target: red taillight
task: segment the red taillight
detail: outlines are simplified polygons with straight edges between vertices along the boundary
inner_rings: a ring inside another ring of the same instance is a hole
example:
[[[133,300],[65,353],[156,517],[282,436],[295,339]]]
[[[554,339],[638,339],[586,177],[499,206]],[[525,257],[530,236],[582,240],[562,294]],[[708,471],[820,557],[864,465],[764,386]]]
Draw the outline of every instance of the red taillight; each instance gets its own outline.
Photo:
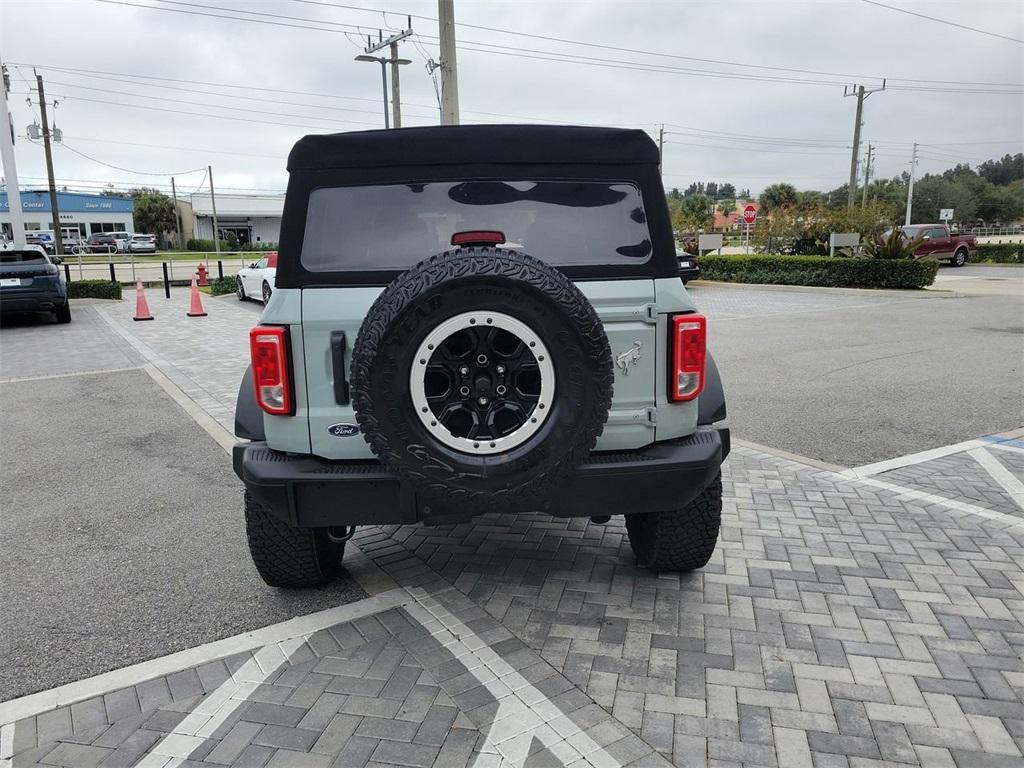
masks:
[[[676,402],[690,401],[697,397],[704,387],[705,375],[706,341],[706,318],[699,314],[674,315],[670,318],[671,340],[670,378],[668,394],[668,400]]]
[[[267,326],[258,326],[250,331],[250,346],[256,402],[265,412],[275,415],[292,415],[294,406],[291,387],[287,342],[287,329],[283,327]]]
[[[506,243],[506,239],[504,233],[499,231],[481,231],[468,231],[458,232],[453,235],[451,239],[451,245],[455,246],[470,245],[488,245],[493,246]]]

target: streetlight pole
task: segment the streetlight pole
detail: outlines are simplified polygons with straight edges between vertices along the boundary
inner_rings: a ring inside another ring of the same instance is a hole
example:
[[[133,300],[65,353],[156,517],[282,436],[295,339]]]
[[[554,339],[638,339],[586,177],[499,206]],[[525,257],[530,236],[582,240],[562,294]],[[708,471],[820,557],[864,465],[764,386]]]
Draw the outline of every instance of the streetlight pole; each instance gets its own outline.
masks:
[[[377,62],[381,65],[384,117],[385,129],[389,129],[390,125],[388,101],[387,74],[387,65],[393,65],[393,79],[396,87],[395,96],[395,128],[400,127],[400,120],[397,101],[398,97],[397,85],[398,81],[398,66],[410,64],[411,60],[392,57],[378,57],[366,54],[355,56],[355,61]]]

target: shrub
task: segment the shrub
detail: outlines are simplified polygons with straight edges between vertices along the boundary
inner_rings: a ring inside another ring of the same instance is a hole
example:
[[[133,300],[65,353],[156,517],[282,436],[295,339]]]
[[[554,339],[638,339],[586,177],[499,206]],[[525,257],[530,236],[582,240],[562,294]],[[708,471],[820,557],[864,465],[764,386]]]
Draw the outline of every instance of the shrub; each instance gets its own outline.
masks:
[[[68,298],[93,298],[118,300],[122,298],[122,288],[120,283],[106,280],[80,280],[67,283]]]
[[[703,279],[731,282],[834,287],[878,288],[924,288],[932,283],[938,269],[938,262],[928,259],[915,260],[903,259],[897,260],[771,255],[705,255],[700,260],[701,275]]]
[[[908,238],[904,236],[901,228],[894,226],[887,235],[881,235],[867,238],[863,244],[864,254],[869,258],[887,260],[912,259],[923,241],[923,237]]]
[[[211,294],[215,296],[234,293],[236,289],[236,277],[226,276],[222,278],[217,278],[210,280],[210,286]]]
[[[1018,243],[1015,244],[1010,243],[1006,244],[982,244],[978,246],[977,261],[985,262],[1006,263],[1024,263],[1024,244]]]
[[[186,250],[205,252],[214,252],[217,248],[213,239],[201,239],[193,238],[186,241]],[[229,251],[228,244],[225,240],[220,240],[220,249],[223,251]]]

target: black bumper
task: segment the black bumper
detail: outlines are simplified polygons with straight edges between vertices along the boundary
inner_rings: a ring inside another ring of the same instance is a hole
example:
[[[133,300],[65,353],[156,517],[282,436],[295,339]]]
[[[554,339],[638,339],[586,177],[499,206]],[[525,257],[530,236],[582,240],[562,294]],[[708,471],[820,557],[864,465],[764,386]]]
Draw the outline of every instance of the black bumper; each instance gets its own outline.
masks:
[[[420,506],[415,491],[377,461],[333,462],[306,455],[291,455],[270,450],[264,442],[237,443],[233,450],[233,467],[249,493],[278,516],[295,526],[328,526],[425,523],[441,524],[465,519],[465,515]],[[592,453],[588,461],[575,470],[543,510],[555,517],[585,517],[650,512],[678,507],[690,501],[717,475],[730,447],[728,428],[700,427],[694,434],[679,440],[656,443],[635,451]]]
[[[12,290],[8,289],[0,293],[0,314],[10,314],[40,312],[50,312],[64,306],[67,302],[67,294],[55,289],[34,289]]]

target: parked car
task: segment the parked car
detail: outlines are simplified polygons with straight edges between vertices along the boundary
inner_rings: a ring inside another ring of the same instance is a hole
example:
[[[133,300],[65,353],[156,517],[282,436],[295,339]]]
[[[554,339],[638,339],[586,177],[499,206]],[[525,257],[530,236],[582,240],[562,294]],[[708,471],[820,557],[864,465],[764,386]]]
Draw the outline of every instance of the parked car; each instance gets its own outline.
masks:
[[[82,251],[84,247],[84,244],[80,236],[76,235],[62,235],[62,242],[63,252],[65,255],[77,253]]]
[[[722,386],[706,346],[707,320],[697,310],[681,281],[655,143],[643,131],[594,127],[474,125],[413,128],[304,137],[291,149],[278,269],[282,280],[250,336],[251,363],[238,392],[233,467],[245,486],[244,514],[251,556],[261,577],[271,586],[296,587],[323,584],[338,572],[343,547],[357,525],[472,523],[476,514],[535,510],[559,518],[588,518],[597,525],[622,514],[636,559],[654,572],[682,572],[705,566],[716,547],[722,512],[721,466],[730,446]]]
[[[52,233],[38,231],[26,232],[26,244],[35,245],[43,248],[46,253],[51,255],[56,253],[55,241]]]
[[[277,251],[271,251],[259,260],[240,270],[236,278],[236,293],[240,301],[244,301],[249,298],[257,298],[266,304],[269,300],[274,290],[278,259]]]
[[[692,280],[699,278],[700,272],[698,256],[687,252],[684,250],[677,250],[677,257],[679,265],[680,276],[684,284]]]
[[[156,253],[156,240],[155,236],[146,234],[133,234],[128,242],[128,250],[132,253]]]
[[[24,249],[7,248],[0,250],[0,314],[4,315],[20,313],[52,312],[58,323],[70,323],[71,315],[64,275],[41,246],[29,245]]]
[[[114,233],[98,233],[90,236],[87,241],[86,246],[89,253],[97,253],[108,254],[117,252],[118,248],[118,242],[114,237]]]
[[[947,261],[956,267],[962,266],[977,254],[976,237],[971,234],[962,234],[954,232],[945,224],[916,224],[902,227],[903,236],[909,240],[921,237],[922,242],[915,252],[915,258],[929,257],[942,261]]]
[[[110,233],[114,239],[115,243],[116,243],[118,252],[128,252],[129,248],[129,244],[133,234],[125,231],[116,231]]]

